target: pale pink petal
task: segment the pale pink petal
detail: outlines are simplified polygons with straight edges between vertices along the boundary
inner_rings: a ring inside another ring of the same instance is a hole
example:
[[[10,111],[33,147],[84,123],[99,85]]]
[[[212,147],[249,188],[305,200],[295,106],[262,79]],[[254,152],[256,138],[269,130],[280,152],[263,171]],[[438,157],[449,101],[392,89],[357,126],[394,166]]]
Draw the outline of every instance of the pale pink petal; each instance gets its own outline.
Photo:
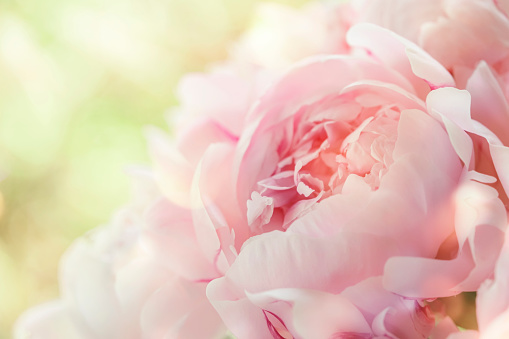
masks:
[[[347,195],[359,193],[363,194],[368,195],[372,192],[371,187],[367,184],[363,178],[359,176],[354,174],[350,174],[345,181],[342,191],[342,195]]]
[[[295,187],[294,176],[294,171],[283,171],[268,178],[260,181],[258,183],[259,186],[272,190],[276,190],[278,191],[283,190],[287,190]]]
[[[498,177],[500,181],[503,186],[506,193],[509,192],[509,147],[500,145],[490,144],[489,147],[490,153],[493,160],[493,163],[496,169]]]
[[[295,113],[296,109],[308,103],[316,101],[326,96],[339,91],[346,86],[357,81],[368,80],[383,81],[397,85],[407,91],[412,92],[412,88],[408,83],[406,79],[391,69],[370,61],[342,55],[331,55],[327,56],[319,56],[306,59],[292,67],[276,84],[268,89],[253,108],[251,113],[258,117],[264,112],[262,125],[265,129],[275,125]]]
[[[509,158],[509,151],[507,147],[509,144],[509,139],[504,127],[509,124],[509,105],[498,82],[486,63],[481,62],[467,83],[467,90],[472,94],[472,118],[477,120],[490,129],[502,142],[505,146],[499,145],[495,142],[491,142],[489,148],[492,159],[499,178],[506,191],[509,189],[509,180],[507,173]],[[491,136],[484,136],[488,139]]]
[[[509,310],[506,310],[495,319],[485,328],[481,332],[480,339],[504,339],[508,337],[509,333]]]
[[[509,1],[507,0],[494,0],[494,2],[498,9],[507,17],[509,17]]]
[[[479,288],[477,302],[477,319],[482,332],[489,327],[494,320],[509,309],[509,291],[508,287],[509,281],[509,247],[508,245],[509,233],[506,233],[504,247],[497,262],[494,273],[494,278],[487,281]]]
[[[463,291],[473,291],[477,289],[484,279],[488,278],[492,272],[503,242],[502,236],[507,224],[507,218],[504,206],[498,198],[496,190],[483,184],[471,181],[466,183],[456,196],[456,206],[455,227],[458,238],[459,248],[457,256],[450,260],[443,260],[428,258],[406,257],[396,257],[388,259],[384,274],[384,286],[389,290],[404,296],[416,298],[433,298],[454,295]]]
[[[420,28],[427,22],[433,21],[442,14],[442,6],[443,0],[430,0],[426,1],[414,0],[386,0],[382,1],[360,0],[353,0],[352,2],[356,9],[359,13],[361,21],[368,22],[381,26],[390,30],[413,42],[419,42]]]
[[[459,126],[466,131],[474,131],[475,127],[473,125],[470,111],[471,101],[471,96],[469,92],[465,90],[460,90],[453,88],[441,88],[430,92],[426,99],[429,114],[435,114],[438,118],[441,114],[445,116],[450,120],[454,122]]]
[[[342,94],[349,93],[355,93],[355,100],[365,107],[369,107],[381,105],[389,105],[397,103],[399,107],[407,109],[425,109],[425,102],[411,92],[391,83],[372,80],[361,80],[353,83],[345,87],[341,92]],[[370,98],[369,102],[365,99],[368,97]]]
[[[344,290],[341,294],[353,303],[363,314],[365,318],[370,324],[375,335],[381,336],[403,338],[426,338],[433,326],[434,321],[425,307],[421,307],[415,300],[407,300],[399,296],[384,289],[382,285],[382,277],[371,277],[359,283]]]
[[[334,337],[335,334],[341,336],[342,333],[356,335],[370,334],[371,330],[369,325],[364,318],[361,312],[346,298],[341,295],[335,295],[318,291],[306,291],[294,299],[293,316],[293,320],[296,332],[304,338],[327,338]]]
[[[473,164],[472,161],[474,154],[473,142],[469,135],[462,128],[445,116],[442,116],[442,120],[445,126],[450,138],[451,143],[459,157],[462,161],[465,167],[468,169],[472,168]]]
[[[449,137],[439,122],[420,110],[406,110],[401,113],[400,121],[398,125],[398,138],[392,155],[395,162],[406,157],[417,155],[432,163],[428,167],[418,170],[421,175],[421,179],[426,181],[431,180],[430,176],[439,176],[435,173],[437,168],[441,168],[440,175],[444,177],[444,183],[446,183],[449,189],[453,187],[459,178],[459,174],[461,166],[459,160],[455,157],[455,153],[449,142]],[[425,185],[429,191],[433,191],[437,189],[431,185]],[[439,193],[434,193],[438,196],[444,196],[443,191],[439,189]],[[428,137],[433,134],[433,139]],[[414,151],[419,149],[419,153]]]
[[[52,301],[35,307],[23,313],[14,326],[13,335],[15,339],[33,338],[36,339],[53,339],[57,338],[68,339],[83,339],[90,338],[90,333],[86,332],[86,328],[81,327],[73,320],[73,316],[66,304],[62,301]]]
[[[507,146],[502,145],[497,135],[483,125],[471,118],[470,113],[470,107],[471,95],[466,91],[462,91],[451,88],[445,88],[432,91],[427,99],[428,109],[436,114],[448,118],[443,121],[450,120],[467,132],[473,133],[485,139],[488,144],[489,153],[482,148],[479,151],[477,162],[484,168],[488,167],[488,172],[492,161],[496,172],[483,173],[494,176],[497,175],[502,185],[506,190],[509,189],[509,179],[507,175],[507,171],[509,164],[509,150]],[[494,110],[488,105],[487,110],[492,112],[487,114],[505,121],[504,116],[508,113],[505,109],[505,104],[501,103],[497,98],[494,103],[495,107],[499,107],[502,111],[496,109]],[[498,98],[496,87],[492,87],[491,91],[476,83],[480,87],[481,93],[486,92],[486,95],[493,95]],[[472,79],[471,87],[474,91],[474,82]],[[483,73],[482,65],[478,72]],[[503,133],[502,138],[505,138],[505,133]],[[498,124],[503,123],[497,120]],[[476,98],[480,94],[475,94]],[[457,138],[454,134],[452,137]],[[463,135],[462,139],[465,139]]]
[[[130,208],[137,211],[141,214],[158,199],[161,197],[161,193],[156,182],[154,174],[150,168],[141,166],[129,166],[125,171],[128,175],[130,179],[132,200],[130,203]]]
[[[177,151],[173,141],[163,132],[155,128],[147,129],[147,137],[149,146],[149,152],[153,162],[153,171],[160,190],[169,200],[179,205],[189,207],[191,204],[190,191],[194,170],[187,160]]]
[[[228,329],[236,336],[240,338],[251,339],[275,339],[267,326],[267,320],[262,310],[245,297],[237,290],[233,289],[227,278],[223,277],[213,280],[207,287],[207,296],[210,301]]]
[[[506,128],[509,124],[509,105],[499,84],[486,62],[481,61],[470,78],[468,80],[466,89],[471,95],[471,114],[472,118],[480,122],[491,130],[505,145],[509,145],[509,135]]]
[[[221,244],[223,252],[227,253],[226,244],[234,241],[235,249],[239,250],[243,243],[251,234],[247,221],[247,214],[240,213],[247,210],[247,199],[242,202],[235,200],[234,178],[232,174],[235,151],[235,146],[228,143],[217,143],[209,146],[201,161],[193,182],[193,199],[199,207],[193,210],[193,220],[198,241],[209,256],[216,257],[218,245]],[[234,239],[226,239],[220,241],[214,233],[220,229],[224,229],[223,236],[232,229],[235,233]]]
[[[293,221],[304,216],[323,196],[323,192],[320,192],[315,198],[298,201],[297,203],[293,204],[291,208],[287,210],[284,216],[283,227],[285,230],[291,225]]]
[[[193,118],[200,117],[213,118],[217,124],[221,124],[230,133],[234,135],[239,135],[243,129],[245,114],[250,103],[252,94],[252,84],[249,80],[255,80],[255,78],[245,78],[236,74],[234,69],[225,69],[223,70],[216,70],[208,74],[190,74],[186,76],[180,81],[178,89],[178,94],[181,104],[181,109]]]
[[[406,51],[412,70],[416,76],[424,80],[429,84],[431,89],[450,86],[455,86],[455,81],[450,73],[442,65],[423,50],[412,43],[404,41],[406,47]]]
[[[307,290],[291,289],[277,289],[258,293],[252,293],[246,292],[247,299],[262,311],[266,319],[267,326],[270,332],[278,339],[285,338],[293,339],[297,332],[295,328],[293,309],[295,301],[308,292]]]
[[[473,68],[479,60],[484,60],[491,64],[509,56],[509,19],[496,8],[494,1],[464,0],[448,0],[443,3],[443,15],[432,21],[422,26],[420,41],[422,47],[448,69],[452,69],[453,66],[462,65]]]
[[[479,332],[472,330],[465,330],[467,331],[463,331],[450,334],[447,338],[448,339],[478,339],[483,338],[485,337],[480,337]],[[497,338],[491,336],[489,337],[484,338],[486,339],[501,339],[504,337]]]
[[[174,272],[190,280],[202,281],[214,279],[219,273],[212,258],[207,258],[206,254],[200,248],[195,232],[191,211],[177,206],[166,200],[162,199],[156,203],[147,211],[144,238],[149,249],[161,264],[169,268]]]
[[[225,330],[223,323],[207,299],[205,293],[206,283],[198,284],[190,283],[180,279],[175,279],[168,282],[153,293],[143,308],[140,319],[143,338],[191,339],[202,338],[220,339],[224,336]]]
[[[458,333],[459,329],[458,328],[454,322],[450,317],[446,317],[438,322],[438,323],[433,329],[430,334],[430,339],[445,339],[450,338],[449,336],[454,333]]]
[[[274,209],[274,200],[269,197],[265,197],[261,196],[258,192],[254,191],[252,192],[251,199],[247,201],[247,214],[248,224],[253,228],[257,228],[269,223],[270,219],[272,216]]]
[[[350,45],[363,48],[370,52],[375,57],[386,65],[398,71],[411,81],[417,93],[422,97],[427,93],[426,86],[427,82],[432,89],[439,87],[450,86],[454,86],[455,83],[450,73],[427,53],[415,44],[382,27],[367,23],[354,25],[347,33],[347,40]]]
[[[151,258],[145,257],[141,257],[132,261],[117,271],[114,282],[116,295],[121,309],[122,319],[125,323],[135,324],[139,323],[140,312],[143,306],[151,294],[166,282],[173,278],[173,274],[164,267]],[[136,331],[130,334],[135,335]]]
[[[333,195],[323,200],[310,211],[293,222],[288,229],[288,231],[305,235],[312,237],[319,236],[326,236],[335,234],[341,231],[343,227],[349,224],[356,217],[365,210],[366,206],[369,201],[371,190],[360,190],[362,191],[346,192],[351,194]]]
[[[219,143],[223,142],[228,143],[236,143],[238,137],[232,134],[218,123],[210,119],[201,119],[193,121],[195,122],[184,130],[180,130],[177,148],[193,168],[195,169],[209,145],[213,143]]]
[[[385,266],[384,281],[384,286],[389,290],[401,295],[412,298],[421,298],[426,299],[456,295],[462,291],[452,289],[465,279],[474,266],[471,256],[467,253],[459,256],[453,260],[440,260],[418,257],[398,257],[390,258]]]
[[[432,91],[427,98],[427,103],[428,111],[437,118],[444,116],[454,122],[465,131],[473,133],[482,137],[491,144],[497,145],[501,145],[501,142],[495,134],[485,126],[477,121],[472,119],[470,107],[471,107],[471,96],[469,92],[465,90],[460,90],[453,88],[442,88]]]
[[[111,264],[105,260],[102,253],[94,253],[86,243],[86,239],[82,239],[73,245],[73,247],[66,255],[62,271],[62,281],[64,289],[64,297],[72,303],[79,314],[83,322],[97,338],[103,338],[125,336],[129,333],[136,334],[138,330],[136,324],[129,324],[129,326],[121,326],[122,318],[122,313],[121,306],[116,297],[115,284],[112,273]]]
[[[379,190],[374,193],[369,207],[370,213],[362,215],[366,225],[372,224],[377,226],[382,221],[384,226],[372,227],[372,232],[382,232],[386,235],[405,241],[400,241],[400,246],[405,252],[417,254],[423,256],[434,256],[439,245],[452,231],[452,226],[447,218],[447,213],[450,199],[461,172],[461,164],[449,142],[446,132],[438,122],[422,111],[414,110],[405,110],[401,114],[398,130],[398,138],[393,153],[394,162],[382,179]],[[394,206],[389,212],[387,206]],[[430,140],[429,135],[434,135]]]
[[[351,285],[372,275],[377,275],[381,274],[385,260],[397,251],[391,241],[383,237],[379,237],[368,234],[350,233],[342,233],[332,237],[324,238],[312,238],[298,234],[274,231],[254,237],[246,242],[241,252],[226,274],[226,278],[241,289],[251,293],[255,293],[278,288],[303,288],[316,289],[336,293]]]
[[[385,309],[375,317],[372,327],[375,334],[381,336],[386,336],[403,339],[405,338],[409,339],[418,338],[426,339],[434,324],[434,319],[430,317],[430,315],[426,309],[421,307],[415,300],[399,300],[399,303]]]

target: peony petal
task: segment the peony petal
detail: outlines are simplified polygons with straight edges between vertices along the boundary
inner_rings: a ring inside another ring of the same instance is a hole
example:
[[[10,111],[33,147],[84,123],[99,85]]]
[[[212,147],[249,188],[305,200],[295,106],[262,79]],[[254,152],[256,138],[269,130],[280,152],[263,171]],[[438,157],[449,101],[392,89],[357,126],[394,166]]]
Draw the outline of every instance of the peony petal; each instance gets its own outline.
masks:
[[[462,291],[452,289],[465,279],[474,266],[473,260],[469,254],[470,250],[466,250],[463,254],[452,260],[440,260],[418,257],[396,257],[390,258],[385,266],[384,279],[384,285],[388,290],[403,296],[410,298],[430,299],[455,295]]]
[[[64,338],[69,339],[83,339],[90,338],[90,333],[87,333],[86,329],[78,326],[73,320],[73,315],[69,310],[67,305],[62,301],[51,301],[33,308],[27,311],[19,318],[14,326],[13,334],[15,339],[33,338],[42,339]]]
[[[149,128],[146,132],[146,136],[148,140],[149,153],[152,158],[155,178],[162,193],[171,201],[182,206],[191,207],[191,199],[190,194],[192,181],[194,170],[184,157],[177,151],[173,141],[163,132],[155,128]]]
[[[442,116],[442,120],[445,126],[450,139],[451,143],[455,150],[458,155],[467,169],[471,168],[473,165],[472,161],[474,154],[473,144],[472,140],[468,134],[454,122],[445,116]]]
[[[353,335],[371,334],[370,327],[359,310],[346,298],[341,295],[335,295],[317,291],[310,291],[298,297],[294,300],[293,317],[296,331],[304,338],[329,338],[346,333],[350,333]]]
[[[269,197],[265,197],[261,196],[258,192],[254,191],[252,192],[251,199],[247,201],[247,214],[248,224],[253,228],[261,227],[269,222],[272,216],[274,209],[274,203],[273,199]],[[254,224],[256,220],[258,224]]]
[[[369,107],[381,105],[390,105],[397,103],[399,107],[407,109],[425,109],[425,103],[421,99],[411,92],[391,83],[372,80],[363,80],[347,85],[341,92],[342,94],[351,93],[355,93],[357,101],[361,100],[361,104],[366,107]],[[373,102],[367,103],[365,97],[371,95]]]
[[[453,87],[456,85],[452,75],[437,61],[430,56],[430,55],[420,48],[413,44],[405,41],[406,51],[413,73],[420,78],[427,82],[432,90],[437,88],[446,87]]]
[[[359,283],[344,290],[341,294],[353,303],[363,314],[366,320],[372,325],[372,329],[375,335],[382,337],[415,338],[427,337],[427,336],[434,324],[434,319],[427,313],[425,308],[418,305],[417,301],[411,300],[407,300],[390,292],[383,288],[382,281],[382,277],[371,277]]]
[[[488,328],[490,324],[500,315],[509,309],[509,291],[508,287],[509,281],[509,270],[507,269],[509,264],[509,245],[508,241],[509,237],[509,233],[505,233],[505,243],[495,268],[494,275],[494,279],[488,280],[479,288],[478,297],[476,301],[477,307],[477,318],[479,327],[482,331]]]
[[[201,281],[210,280],[218,276],[219,273],[215,267],[214,258],[207,258],[206,254],[199,246],[193,223],[191,211],[175,205],[168,201],[162,199],[155,204],[147,211],[144,237],[149,249],[159,261],[163,265],[169,268],[174,272],[190,280]]]
[[[456,199],[455,229],[459,244],[459,251],[457,257],[451,260],[441,260],[428,258],[408,257],[400,257],[390,258],[385,266],[384,281],[384,286],[389,290],[407,297],[427,299],[454,295],[463,291],[472,291],[477,289],[484,279],[488,278],[493,270],[496,259],[500,251],[503,241],[501,236],[505,230],[507,223],[505,208],[499,199],[496,190],[486,185],[471,181],[464,184],[457,194]]]
[[[396,248],[388,239],[367,234],[349,233],[342,233],[336,236],[325,238],[313,238],[289,232],[284,233],[275,231],[254,237],[245,244],[239,255],[226,274],[226,278],[241,289],[253,293],[279,288],[301,288],[316,289],[336,293],[351,285],[372,275],[381,274],[385,260],[396,252]]]
[[[428,110],[440,116],[445,117],[467,132],[473,133],[485,139],[489,146],[489,156],[483,149],[479,150],[478,158],[482,159],[482,157],[492,158],[493,164],[500,181],[505,190],[509,189],[509,179],[507,175],[509,163],[509,150],[507,146],[502,145],[497,135],[478,122],[474,120],[470,117],[470,105],[471,97],[469,92],[450,88],[445,88],[432,91],[427,99]],[[492,112],[491,115],[502,114],[499,119],[506,119],[502,117],[507,113],[506,112]],[[490,175],[495,175],[495,173],[484,173]],[[489,165],[483,160],[484,165]]]
[[[471,101],[471,96],[469,92],[465,90],[460,90],[453,88],[441,88],[430,92],[426,100],[428,111],[432,114],[434,114],[438,117],[445,116],[466,131],[475,131],[475,126],[473,125],[470,111]]]
[[[94,253],[93,248],[87,244],[86,239],[80,239],[74,244],[72,249],[67,252],[63,264],[61,281],[64,288],[64,296],[74,304],[84,323],[96,337],[103,338],[123,336],[127,336],[127,333],[137,333],[136,323],[129,326],[121,326],[122,318],[122,313],[121,306],[116,297],[115,287],[111,267],[111,263],[105,260],[102,253]]]
[[[507,0],[494,0],[494,2],[498,9],[507,17],[509,17],[509,1]]]
[[[421,26],[420,45],[449,70],[458,65],[474,68],[479,61],[484,60],[491,64],[503,59],[509,55],[509,21],[506,16],[497,9],[494,1],[462,0],[448,0],[443,2],[442,9],[443,13],[435,20]]]
[[[478,339],[483,338],[485,337],[480,337],[479,333],[477,331],[471,330],[465,330],[467,331],[463,331],[455,333],[450,334],[447,338],[448,339]],[[487,339],[502,339],[502,337],[498,338],[496,338],[492,336],[484,338]]]
[[[226,326],[236,337],[248,339],[274,339],[267,325],[267,321],[262,310],[245,297],[240,297],[235,295],[235,290],[231,289],[231,283],[224,277],[215,280],[208,284],[207,289],[207,296]]]
[[[167,281],[173,277],[173,274],[167,270],[157,262],[151,258],[145,257],[141,257],[132,261],[116,272],[115,281],[115,292],[122,310],[123,322],[137,324],[139,320],[141,308],[151,294]],[[130,334],[135,335],[135,333]]]
[[[253,83],[236,74],[236,70],[231,67],[231,69],[217,69],[210,73],[206,74],[189,74],[181,79],[177,90],[177,94],[183,110],[195,120],[196,117],[205,117],[214,119],[216,124],[221,124],[230,133],[234,135],[239,135],[242,130],[244,122],[245,114],[251,101],[253,86],[257,79],[255,77],[249,78]]]
[[[241,214],[241,209],[247,211],[247,198],[241,206],[235,199],[235,192],[232,172],[235,150],[235,146],[227,143],[217,143],[209,146],[202,159],[193,183],[193,197],[199,207],[193,210],[193,215],[196,234],[203,248],[207,248],[207,253],[213,257],[217,256],[217,235],[212,234],[224,228],[224,232],[219,233],[226,236],[234,228],[235,235],[234,239],[229,236],[220,239],[219,243],[222,247],[223,253],[231,252],[227,249],[233,241],[238,252],[244,241],[251,235],[247,220],[247,213]],[[228,254],[228,260],[233,260],[232,255]]]
[[[438,322],[439,323],[435,326],[430,334],[430,339],[445,339],[450,338],[449,335],[460,332],[458,328],[454,322],[450,317],[446,317]]]
[[[143,334],[143,338],[174,338],[185,339],[204,338],[219,339],[223,337],[226,330],[221,320],[206,298],[205,291],[206,284],[198,284],[190,283],[180,279],[176,279],[169,281],[154,293],[147,302],[142,311],[140,319]],[[197,322],[201,326],[196,326]]]
[[[196,168],[201,158],[210,144],[223,142],[235,144],[239,138],[232,134],[218,123],[210,119],[201,119],[196,121],[191,125],[179,133],[177,148],[193,168]]]
[[[505,145],[509,145],[509,136],[505,127],[509,125],[509,105],[504,95],[503,91],[486,62],[481,61],[470,78],[468,80],[466,89],[471,95],[471,114],[472,118],[478,121],[491,130]]]
[[[347,40],[351,46],[364,48],[374,55],[375,57],[386,65],[396,70],[410,80],[416,91],[422,98],[427,94],[426,85],[427,82],[432,89],[447,86],[454,86],[455,83],[450,73],[426,52],[413,43],[384,28],[368,23],[362,23],[354,26],[347,32]]]
[[[486,330],[481,333],[480,339],[504,339],[508,337],[509,333],[509,326],[508,322],[509,318],[509,311],[506,311],[498,317]],[[472,333],[472,339],[476,339],[479,337],[475,337]]]
[[[498,176],[500,181],[504,188],[505,192],[509,192],[509,147],[494,144],[490,144],[489,147],[490,153]]]
[[[442,14],[442,4],[443,0],[430,0],[426,1],[412,0],[386,0],[382,2],[378,1],[362,0],[351,1],[360,15],[363,22],[369,22],[381,26],[394,32],[411,41],[418,42],[420,34],[420,27],[427,22],[433,21]],[[399,14],[404,13],[404,15]]]

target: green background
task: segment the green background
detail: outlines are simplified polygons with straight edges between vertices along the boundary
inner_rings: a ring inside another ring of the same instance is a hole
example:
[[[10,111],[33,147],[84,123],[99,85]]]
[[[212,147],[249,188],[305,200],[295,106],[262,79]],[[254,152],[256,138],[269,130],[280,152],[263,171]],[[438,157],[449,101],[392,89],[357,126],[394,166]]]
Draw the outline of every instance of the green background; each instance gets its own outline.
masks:
[[[149,164],[142,126],[154,125],[166,128],[165,111],[177,104],[174,93],[178,79],[186,72],[203,70],[211,63],[225,58],[232,41],[251,23],[256,0],[0,0],[0,175],[3,180],[0,184],[0,337],[9,339],[13,322],[26,307],[55,298],[58,294],[57,271],[59,258],[72,240],[92,228],[107,222],[113,211],[128,200],[129,184],[124,168],[132,164]],[[280,0],[275,2],[298,6],[306,0]]]

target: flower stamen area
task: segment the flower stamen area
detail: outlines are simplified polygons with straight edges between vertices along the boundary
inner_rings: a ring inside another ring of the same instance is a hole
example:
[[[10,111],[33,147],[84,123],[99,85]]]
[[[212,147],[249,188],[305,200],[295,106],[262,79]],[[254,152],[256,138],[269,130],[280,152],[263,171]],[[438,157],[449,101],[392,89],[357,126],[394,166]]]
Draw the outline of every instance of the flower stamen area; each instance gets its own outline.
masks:
[[[383,176],[393,162],[392,153],[396,142],[398,122],[401,110],[398,106],[383,104],[372,106],[362,105],[349,95],[340,95],[326,98],[316,103],[303,107],[295,114],[274,128],[277,132],[279,162],[271,175],[259,181],[248,202],[248,222],[253,233],[262,233],[277,229],[286,229],[292,221],[301,216],[321,200],[336,194],[343,194],[349,180],[362,181],[364,186],[371,190],[377,190]]]

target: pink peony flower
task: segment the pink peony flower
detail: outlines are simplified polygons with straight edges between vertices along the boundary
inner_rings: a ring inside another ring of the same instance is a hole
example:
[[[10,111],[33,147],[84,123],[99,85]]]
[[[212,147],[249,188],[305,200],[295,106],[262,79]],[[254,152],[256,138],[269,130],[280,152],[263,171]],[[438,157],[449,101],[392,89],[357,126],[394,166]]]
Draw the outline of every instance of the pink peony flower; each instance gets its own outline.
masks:
[[[309,7],[304,14],[269,6],[264,15],[282,14],[292,25],[269,25],[273,40],[259,40],[260,30],[249,33],[236,48],[233,59],[208,73],[186,76],[179,87],[178,132],[175,140],[156,129],[148,129],[149,147],[154,163],[152,172],[143,175],[133,204],[125,208],[114,222],[77,241],[62,261],[62,300],[28,311],[18,322],[17,337],[27,330],[44,338],[66,337],[87,338],[222,338],[229,331],[239,338],[418,338],[477,335],[476,331],[458,334],[452,319],[432,312],[429,301],[478,289],[481,334],[506,310],[505,299],[492,301],[504,285],[503,254],[496,269],[507,225],[509,142],[506,131],[509,117],[505,63],[506,2],[459,1],[393,2],[394,10],[380,16],[380,2],[357,1],[328,12],[319,7]],[[344,33],[354,21],[374,21],[397,32],[368,23],[360,23]],[[480,13],[476,20],[464,20],[463,14]],[[458,35],[466,30],[473,37],[462,41]],[[487,283],[495,273],[495,286]]]
[[[454,86],[454,79],[441,65],[413,44],[375,26],[362,24],[349,31],[349,44],[369,49],[371,57],[328,57],[312,59],[295,67],[266,92],[251,110],[253,125],[240,139],[233,160],[237,175],[236,186],[230,194],[236,193],[239,207],[245,217],[227,225],[233,225],[238,254],[225,276],[210,282],[207,295],[233,333],[242,338],[270,338],[275,331],[283,338],[285,332],[295,338],[308,338],[295,323],[293,305],[297,305],[300,297],[294,290],[293,300],[279,299],[286,307],[275,307],[268,317],[267,310],[278,303],[274,300],[260,304],[256,296],[288,288],[297,289],[304,294],[307,289],[337,294],[372,277],[383,276],[384,289],[421,301],[475,290],[491,273],[502,245],[501,240],[507,224],[506,210],[497,190],[488,185],[496,181],[497,173],[504,173],[504,161],[491,161],[492,154],[482,149],[474,151],[478,141],[464,132],[477,133],[505,152],[507,148],[488,130],[470,119],[470,94],[451,88],[438,89],[426,95],[430,88]],[[368,322],[370,328],[353,332],[361,335],[395,335],[388,330],[380,332],[375,322]],[[228,221],[231,208],[223,206],[219,198],[211,203]],[[400,336],[410,338],[428,335],[431,328],[415,326],[423,331]],[[349,328],[336,325],[327,336],[352,332]],[[428,314],[415,308],[407,311],[409,319],[421,319],[416,314]],[[372,302],[370,307],[382,310],[391,304]],[[469,122],[457,126],[459,116]],[[381,46],[392,46],[389,53]],[[319,324],[326,328],[327,319]]]

